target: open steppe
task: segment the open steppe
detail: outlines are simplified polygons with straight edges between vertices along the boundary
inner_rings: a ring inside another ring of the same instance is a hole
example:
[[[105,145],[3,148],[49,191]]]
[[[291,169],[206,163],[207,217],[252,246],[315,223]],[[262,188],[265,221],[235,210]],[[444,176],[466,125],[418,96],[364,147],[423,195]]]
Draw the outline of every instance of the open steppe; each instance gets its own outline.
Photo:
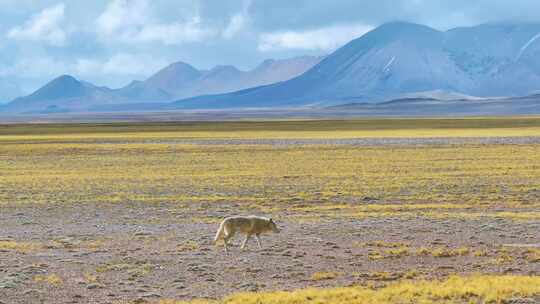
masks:
[[[540,298],[540,117],[480,117],[457,119],[446,118],[321,120],[155,123],[62,124],[0,124],[0,303],[175,303],[182,301],[244,303],[356,303],[453,303],[536,303]],[[274,217],[283,232],[262,236],[264,249],[260,250],[253,241],[243,253],[236,245],[228,255],[211,243],[221,218],[231,215],[257,214]]]

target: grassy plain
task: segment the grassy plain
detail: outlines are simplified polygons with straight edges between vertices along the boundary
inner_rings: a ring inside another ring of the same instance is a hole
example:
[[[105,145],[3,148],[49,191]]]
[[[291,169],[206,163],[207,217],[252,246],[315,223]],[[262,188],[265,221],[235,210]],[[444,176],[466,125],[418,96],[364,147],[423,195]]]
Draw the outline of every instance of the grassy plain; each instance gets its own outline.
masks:
[[[359,217],[380,215],[422,213],[428,216],[505,216],[519,218],[539,218],[538,201],[540,178],[540,145],[469,145],[390,146],[357,147],[348,145],[239,145],[217,144],[213,145],[157,142],[101,143],[92,142],[75,143],[69,142],[43,143],[38,141],[4,144],[0,146],[0,204],[35,204],[115,202],[131,202],[187,204],[197,202],[240,202],[247,208],[275,211],[286,208],[309,214],[330,213]],[[512,210],[504,212],[494,210],[495,206],[512,206]],[[428,210],[438,210],[433,215]],[[158,139],[161,133],[153,133]]]
[[[63,288],[61,298],[68,301],[73,295],[68,292],[88,285],[104,292],[93,297],[105,297],[125,273],[127,290],[162,288],[165,298],[178,298],[176,293],[163,287],[178,283],[178,269],[188,278],[200,278],[198,267],[221,254],[213,251],[207,239],[225,212],[270,214],[286,225],[296,243],[277,244],[262,258],[257,252],[249,254],[249,266],[207,266],[232,271],[232,277],[214,277],[203,271],[211,280],[186,287],[191,293],[180,298],[205,296],[203,288],[215,288],[211,298],[222,298],[224,291],[263,289],[265,293],[242,293],[223,298],[224,303],[362,303],[448,303],[504,303],[514,297],[540,297],[538,270],[539,255],[536,247],[504,247],[509,241],[534,242],[539,240],[529,228],[540,223],[540,145],[533,140],[515,143],[502,137],[535,138],[540,136],[540,117],[509,118],[419,119],[372,119],[337,121],[287,121],[42,125],[0,125],[0,208],[7,217],[0,222],[12,235],[5,239],[0,231],[0,258],[49,265],[32,278],[14,282],[41,289],[47,296]],[[274,268],[255,268],[259,259],[273,259],[292,270],[268,283]],[[369,138],[402,138],[411,140],[404,144],[370,144]],[[234,280],[245,276],[266,280],[258,286],[242,285]],[[304,242],[305,227],[314,227],[321,233]],[[56,254],[77,262],[76,267],[54,261]],[[129,303],[138,295],[118,297],[112,303]],[[9,297],[16,300],[25,290],[15,286]],[[370,223],[361,229],[374,228],[373,235],[357,230],[362,223]],[[53,222],[54,217],[65,213],[67,218],[63,223]],[[436,144],[423,141],[427,137],[445,138]],[[297,291],[275,291],[289,286],[302,287]],[[346,141],[358,138],[368,139],[360,145]],[[501,141],[483,142],[477,138],[501,138]],[[63,286],[78,279],[83,282],[70,288]],[[155,231],[155,235],[139,231],[139,226]],[[181,303],[174,300],[156,300],[155,303]],[[170,273],[161,264],[179,268]],[[177,265],[180,258],[195,262]],[[222,288],[220,280],[234,285]],[[327,238],[323,243],[313,243],[319,238]],[[173,230],[176,224],[187,230]],[[22,269],[13,266],[15,274]],[[0,272],[0,293],[3,282]]]

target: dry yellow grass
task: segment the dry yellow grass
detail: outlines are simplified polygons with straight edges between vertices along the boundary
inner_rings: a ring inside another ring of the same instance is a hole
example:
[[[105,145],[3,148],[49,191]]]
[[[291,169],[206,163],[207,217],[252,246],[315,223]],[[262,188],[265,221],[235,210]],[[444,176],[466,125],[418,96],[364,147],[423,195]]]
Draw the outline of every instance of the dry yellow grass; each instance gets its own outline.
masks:
[[[84,282],[87,284],[97,283],[98,281],[98,277],[96,275],[89,273],[85,273],[83,274]]]
[[[437,248],[431,251],[431,255],[435,257],[451,257],[468,255],[470,251],[471,250],[465,247],[462,247],[457,249],[441,248]]]
[[[540,249],[532,248],[527,250],[527,260],[532,263],[540,263]]]
[[[0,250],[11,250],[19,252],[26,253],[36,250],[37,250],[42,247],[38,244],[30,242],[7,241],[6,241],[0,241]]]
[[[186,251],[194,251],[198,249],[199,248],[199,244],[193,241],[188,241],[188,242],[181,244],[177,245],[177,250],[181,252]]]
[[[534,210],[539,204],[536,198],[537,186],[540,182],[540,145],[507,146],[503,145],[487,145],[408,147],[295,146],[285,147],[263,146],[205,146],[154,144],[108,144],[59,143],[30,145],[22,144],[0,145],[0,182],[3,186],[0,196],[0,204],[109,203],[122,202],[165,203],[222,202],[242,202],[248,209],[270,210],[308,202],[307,208],[298,207],[297,211],[348,215],[361,217],[372,216],[415,215],[422,212],[425,216],[504,217],[520,219],[539,219],[540,213]],[[512,208],[528,208],[528,210],[494,212],[483,209],[494,204],[504,205],[512,201]],[[312,202],[332,203],[330,207]],[[353,208],[348,204],[361,201]],[[391,204],[380,204],[380,202],[400,202]]]
[[[336,272],[316,272],[312,274],[311,279],[313,281],[329,280],[337,278],[340,274]]]
[[[49,275],[38,275],[34,276],[34,281],[37,282],[41,282],[56,286],[57,285],[59,285],[63,283],[63,279],[57,275],[55,274],[51,274]]]
[[[284,138],[328,138],[449,136],[456,137],[471,136],[540,135],[540,118],[517,118],[421,119],[374,119],[339,121],[298,121],[203,123],[108,124],[0,126],[0,185],[0,204],[108,203],[123,202],[161,203],[242,202],[246,208],[267,211],[294,206],[301,212],[323,213],[361,217],[380,216],[415,216],[419,214],[430,217],[504,217],[523,220],[539,220],[537,193],[540,180],[540,145],[478,145],[472,144],[443,146],[369,147],[335,146],[196,145],[168,143],[171,139]],[[497,212],[469,209],[494,205],[503,204],[515,209],[524,207],[528,210]],[[306,202],[303,207],[298,207],[298,202]]]
[[[393,283],[379,289],[360,287],[334,288],[328,289],[309,289],[287,292],[244,293],[236,294],[219,301],[207,301],[185,302],[169,300],[161,300],[159,304],[181,304],[188,303],[195,304],[212,303],[235,304],[298,304],[307,303],[350,304],[360,303],[383,304],[398,304],[411,303],[434,304],[481,303],[503,303],[512,298],[540,297],[540,277],[534,276],[512,276],[508,275],[500,276],[477,275],[470,277],[462,277],[454,276],[442,281],[420,281],[406,280]]]
[[[396,258],[405,256],[409,255],[409,248],[405,247],[400,247],[402,248],[387,249],[383,251],[385,255],[389,256],[390,257],[396,257]]]

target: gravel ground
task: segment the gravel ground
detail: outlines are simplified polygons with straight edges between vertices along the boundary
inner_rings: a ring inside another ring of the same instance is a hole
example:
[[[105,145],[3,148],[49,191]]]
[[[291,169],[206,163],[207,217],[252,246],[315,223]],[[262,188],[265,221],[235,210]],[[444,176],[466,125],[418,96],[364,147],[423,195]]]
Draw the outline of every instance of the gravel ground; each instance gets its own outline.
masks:
[[[14,206],[3,208],[0,220],[0,241],[27,242],[36,246],[27,250],[0,249],[0,303],[118,303],[122,301],[136,301],[140,303],[166,298],[182,299],[201,298],[218,298],[238,291],[283,290],[311,287],[344,286],[369,282],[379,284],[409,276],[420,278],[443,278],[451,274],[492,273],[540,275],[540,264],[527,261],[527,250],[540,245],[540,221],[521,222],[503,218],[459,219],[391,217],[356,219],[348,217],[332,217],[323,215],[302,219],[307,215],[284,211],[273,214],[283,233],[263,235],[263,249],[259,250],[253,241],[243,253],[235,246],[228,255],[211,243],[218,225],[215,221],[235,212],[237,205],[224,203],[218,205],[206,204],[180,208],[165,204],[146,205],[122,203],[118,204],[51,206],[42,208]],[[468,249],[470,253],[450,257],[416,254],[422,248]],[[392,246],[407,246],[409,254],[378,259],[373,257],[373,253],[396,249]],[[318,281],[310,278],[316,272],[337,272],[337,278]],[[54,274],[60,281],[47,283],[42,280]],[[486,253],[477,257],[476,251]]]

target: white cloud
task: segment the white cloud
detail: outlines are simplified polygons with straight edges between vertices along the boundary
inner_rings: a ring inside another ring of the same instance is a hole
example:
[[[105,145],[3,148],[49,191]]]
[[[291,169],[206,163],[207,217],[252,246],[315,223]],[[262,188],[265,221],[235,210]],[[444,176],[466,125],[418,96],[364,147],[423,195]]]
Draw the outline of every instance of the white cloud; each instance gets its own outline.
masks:
[[[196,42],[201,41],[213,35],[213,31],[202,24],[200,17],[196,15],[187,20],[180,22],[164,23],[156,22],[151,14],[150,2],[147,0],[115,0],[110,3],[102,14],[97,18],[97,25],[100,35],[106,39],[128,43],[155,42],[160,42],[166,45],[178,45],[191,42]]]
[[[251,4],[251,0],[244,0],[241,12],[238,13],[232,16],[228,24],[225,28],[222,33],[222,37],[226,39],[230,39],[234,37],[242,31],[247,26],[250,21],[250,17],[248,11]]]
[[[97,25],[102,34],[109,35],[117,34],[117,32],[126,30],[133,26],[133,30],[134,30],[148,22],[147,13],[149,9],[148,2],[145,0],[115,0],[110,2],[103,13],[97,18]]]
[[[176,45],[185,43],[201,41],[213,35],[213,31],[203,27],[200,18],[196,16],[184,23],[158,24],[150,24],[141,28],[139,32],[132,36],[135,41],[148,42],[155,42],[153,41],[161,42],[166,45]]]
[[[0,76],[14,76],[26,78],[39,78],[55,76],[63,71],[69,70],[68,64],[51,57],[45,56],[25,56],[22,57],[11,65],[0,68]]]
[[[72,68],[73,73],[82,77],[92,77],[101,75],[124,76],[140,76],[145,77],[157,70],[165,66],[168,62],[165,60],[142,54],[118,53],[109,58],[104,60],[90,59],[78,59]]]
[[[82,79],[98,79],[104,77],[121,77],[126,76],[140,78],[144,78],[167,65],[170,61],[163,58],[157,58],[149,54],[141,54],[123,53],[121,52],[104,59],[94,58],[60,59],[44,55],[40,56],[26,56],[7,66],[0,66],[0,77],[10,77],[15,76],[25,78],[42,78],[46,81],[61,74],[70,74]]]
[[[65,16],[65,5],[62,3],[55,6],[47,8],[35,15],[25,22],[25,24],[21,26],[17,26],[10,29],[7,35],[10,39],[37,41],[44,41],[52,45],[61,46],[65,44],[67,34],[62,28],[60,24],[63,20]]]
[[[102,66],[102,72],[106,74],[119,75],[147,75],[154,72],[156,70],[163,67],[167,64],[167,61],[147,55],[138,55],[121,53],[113,56],[104,62]]]
[[[241,14],[235,14],[231,19],[229,23],[223,32],[222,35],[225,39],[230,39],[237,35],[245,26],[247,22],[247,18],[245,15]]]
[[[304,31],[287,31],[267,33],[262,33],[259,37],[258,49],[263,52],[284,50],[291,49],[318,50],[331,51],[364,34],[373,28],[370,26],[358,24],[352,25],[341,25],[322,28],[314,30]]]

